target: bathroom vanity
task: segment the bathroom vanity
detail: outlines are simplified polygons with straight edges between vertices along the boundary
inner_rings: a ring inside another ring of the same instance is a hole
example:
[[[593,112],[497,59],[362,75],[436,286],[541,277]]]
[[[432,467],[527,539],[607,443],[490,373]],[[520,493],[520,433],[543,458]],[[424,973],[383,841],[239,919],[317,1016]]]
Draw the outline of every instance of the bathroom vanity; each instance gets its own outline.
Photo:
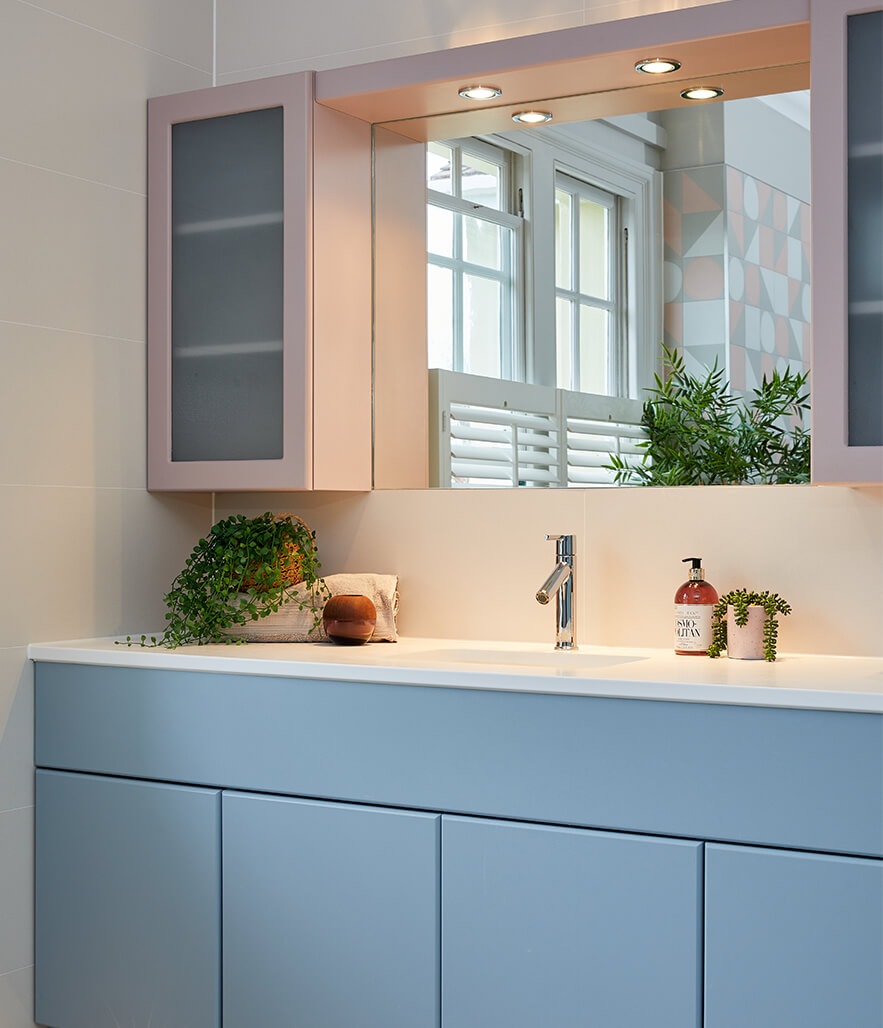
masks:
[[[538,646],[405,640],[352,650],[323,645],[184,648],[173,652],[122,648],[107,640],[30,647],[36,662],[37,867],[36,1010],[38,1022],[60,1028],[142,1024],[243,1028],[272,1024],[331,1028],[526,1028],[578,1026],[877,1028],[883,1016],[883,661],[785,656],[774,665],[595,649],[555,655]]]

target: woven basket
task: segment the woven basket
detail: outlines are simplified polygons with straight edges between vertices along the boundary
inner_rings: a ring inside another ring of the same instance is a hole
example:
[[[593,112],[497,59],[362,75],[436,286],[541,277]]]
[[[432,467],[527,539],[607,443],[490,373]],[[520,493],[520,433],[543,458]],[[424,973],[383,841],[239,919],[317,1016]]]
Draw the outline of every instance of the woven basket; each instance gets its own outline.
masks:
[[[293,586],[298,584],[303,580],[302,569],[302,555],[300,550],[293,542],[288,541],[273,566],[279,571],[286,586]],[[253,576],[249,576],[243,580],[242,586],[243,590],[254,588],[260,591],[269,591],[268,588],[261,588]],[[277,521],[288,517],[299,523],[310,532],[310,528],[303,519],[296,515],[285,512],[274,515]]]

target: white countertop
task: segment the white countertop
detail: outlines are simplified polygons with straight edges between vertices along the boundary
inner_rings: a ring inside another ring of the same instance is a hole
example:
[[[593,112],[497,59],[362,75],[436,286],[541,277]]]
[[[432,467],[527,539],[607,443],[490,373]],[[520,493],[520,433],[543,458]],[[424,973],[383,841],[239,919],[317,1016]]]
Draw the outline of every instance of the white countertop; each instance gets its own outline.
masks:
[[[217,672],[397,684],[627,698],[883,713],[883,658],[780,654],[775,663],[683,656],[659,649],[615,649],[587,646],[574,653],[555,653],[551,644],[408,638],[398,642],[349,647],[323,643],[253,643],[242,645],[187,646],[173,650],[117,645],[113,639],[93,639],[30,645],[27,653],[32,660],[138,668]]]

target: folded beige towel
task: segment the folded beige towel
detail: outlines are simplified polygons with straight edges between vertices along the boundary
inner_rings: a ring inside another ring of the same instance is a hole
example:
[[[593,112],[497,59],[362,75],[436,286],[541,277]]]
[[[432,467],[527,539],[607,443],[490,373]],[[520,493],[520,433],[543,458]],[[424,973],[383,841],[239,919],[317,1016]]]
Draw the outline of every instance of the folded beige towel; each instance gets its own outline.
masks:
[[[252,642],[285,642],[328,641],[322,622],[314,629],[314,614],[309,608],[300,610],[296,601],[308,597],[309,591],[304,585],[295,587],[293,597],[272,614],[227,632],[232,636]],[[370,641],[397,641],[398,579],[396,575],[343,573],[323,577],[331,595],[351,594],[368,596],[374,603],[377,613],[376,627]],[[327,598],[319,595],[319,613]]]

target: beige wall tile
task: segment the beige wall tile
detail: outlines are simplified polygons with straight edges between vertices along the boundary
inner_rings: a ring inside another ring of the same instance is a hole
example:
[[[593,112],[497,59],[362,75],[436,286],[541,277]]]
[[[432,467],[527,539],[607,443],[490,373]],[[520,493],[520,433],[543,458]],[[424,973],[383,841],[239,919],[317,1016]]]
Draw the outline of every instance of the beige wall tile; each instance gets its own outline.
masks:
[[[883,608],[883,489],[803,486],[756,486],[679,489],[624,489],[588,494],[587,519],[597,534],[598,597],[588,630],[606,645],[670,646],[671,642],[672,603],[675,590],[687,577],[680,558],[701,555],[708,579],[720,593],[741,587],[779,592],[793,607],[792,615],[780,620],[779,651],[883,656],[880,612]]]
[[[145,345],[139,342],[101,338],[0,322],[0,409],[4,425],[4,444],[0,449],[0,482],[14,484],[121,486],[142,489],[145,485],[146,410]]]
[[[162,597],[196,541],[210,526],[210,496],[153,495],[137,490],[0,486],[0,508],[5,512],[5,531],[0,538],[0,566],[4,567],[6,587],[17,597],[0,624],[0,646],[21,646],[33,641],[80,638],[154,629],[164,623]]]
[[[33,966],[0,975],[0,1024],[5,1028],[33,1028]]]
[[[27,0],[31,5],[51,12],[91,28],[210,72],[212,59],[212,0],[133,0],[122,3],[117,0]]]
[[[404,635],[550,641],[556,639],[554,606],[541,607],[534,595],[554,566],[555,545],[543,539],[545,533],[575,533],[578,562],[584,550],[584,494],[580,491],[561,491],[552,505],[545,490],[405,490],[376,492],[359,498],[330,494],[278,497],[217,497],[216,519],[240,510],[252,516],[270,510],[286,509],[300,514],[316,530],[320,556],[326,574],[342,571],[391,573],[400,575],[400,630]],[[584,599],[582,564],[577,564],[577,619]]]
[[[0,315],[1,320],[129,339],[145,339],[145,197],[0,159]]]
[[[579,25],[583,16],[580,0],[546,0],[538,5],[525,0],[484,0],[478,4],[462,1],[448,6],[407,4],[397,0],[383,0],[380,4],[360,5],[344,0],[313,6],[306,22],[301,9],[282,0],[260,0],[245,6],[233,0],[219,0],[217,66],[219,78],[246,69],[261,70],[273,65],[275,75],[295,61],[306,61],[306,67],[320,69],[395,57]]]
[[[218,46],[217,63],[219,84],[303,70],[320,70],[381,60],[606,21],[705,5],[720,0],[550,0],[542,6],[488,2],[478,5],[462,0],[445,8],[409,5],[397,0],[386,0],[383,9],[369,6],[356,9],[361,15],[353,19],[353,5],[343,0],[323,9],[321,17],[315,8],[309,25],[303,25],[300,10],[280,0],[260,0],[245,7],[234,0],[220,0],[218,7]]]
[[[21,969],[33,963],[33,833],[34,829],[33,806],[0,814],[0,868],[4,869],[0,877],[0,973]]]
[[[535,604],[534,593],[551,567],[551,545],[542,541],[542,533],[573,530],[577,535],[577,629],[583,644],[668,648],[671,644],[674,592],[687,577],[682,557],[701,555],[710,582],[721,592],[742,586],[777,591],[794,606],[794,613],[780,622],[780,651],[883,656],[880,612],[883,607],[883,488],[758,486],[725,488],[664,489],[388,491],[358,497],[330,494],[296,497],[218,495],[216,516],[284,509],[301,513],[316,531],[325,571],[382,571],[402,576],[401,632],[406,635],[543,641],[554,638],[554,615]]]
[[[25,647],[0,650],[0,813],[32,805],[34,801],[33,764],[33,665],[27,659]]]
[[[142,193],[146,192],[146,97],[212,85],[210,75],[15,0],[0,0],[0,93],[0,156]]]

